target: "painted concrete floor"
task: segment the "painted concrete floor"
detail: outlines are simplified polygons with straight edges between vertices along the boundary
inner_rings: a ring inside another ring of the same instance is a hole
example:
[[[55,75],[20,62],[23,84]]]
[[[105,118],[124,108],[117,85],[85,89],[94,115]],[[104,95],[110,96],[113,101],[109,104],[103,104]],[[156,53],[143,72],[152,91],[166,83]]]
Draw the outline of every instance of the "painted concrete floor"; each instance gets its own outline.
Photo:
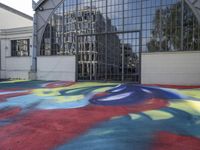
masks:
[[[0,83],[0,150],[200,150],[200,87],[190,87],[166,86],[169,88],[162,88],[158,86],[149,86],[128,84],[106,83],[93,83],[85,82],[81,83],[65,82],[23,81],[6,81]]]

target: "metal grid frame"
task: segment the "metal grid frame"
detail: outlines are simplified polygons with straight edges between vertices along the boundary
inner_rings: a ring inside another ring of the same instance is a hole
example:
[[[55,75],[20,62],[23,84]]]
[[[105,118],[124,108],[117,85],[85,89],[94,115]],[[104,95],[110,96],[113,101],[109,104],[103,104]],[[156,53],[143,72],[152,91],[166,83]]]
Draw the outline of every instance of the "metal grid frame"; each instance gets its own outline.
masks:
[[[199,40],[200,34],[200,28],[194,15],[189,10],[184,0],[122,0],[64,0],[62,4],[57,9],[49,21],[41,46],[41,51],[46,49],[52,51],[48,53],[40,53],[43,55],[77,55],[76,60],[76,74],[77,80],[104,80],[129,81],[140,83],[141,81],[141,52],[149,52],[190,50],[200,50],[200,44]],[[86,40],[84,44],[80,48],[80,39],[88,39],[94,37],[95,41]],[[189,15],[192,21],[189,25],[186,25],[187,21],[184,16]],[[80,76],[80,70],[85,68],[86,75]],[[120,42],[120,51],[116,46],[114,52],[112,43],[117,46]],[[54,41],[60,46],[59,48],[52,46]],[[189,31],[185,29],[189,29],[193,33],[192,37],[188,36]],[[98,47],[104,47],[103,50],[94,49]],[[67,37],[68,41],[68,48],[65,43]],[[66,23],[66,19],[71,19],[67,25]],[[133,54],[129,54],[129,57],[127,51],[132,51]],[[45,36],[49,37],[49,41],[45,40]],[[194,36],[197,40],[195,41],[191,41]],[[52,28],[52,23],[56,27]],[[54,49],[56,53],[51,53]],[[117,60],[119,54],[121,58]],[[104,41],[100,40],[103,36]],[[56,22],[60,19],[60,23]],[[51,28],[47,28],[49,24]],[[132,38],[128,38],[130,34]],[[81,49],[85,46],[85,50]],[[87,50],[87,54],[83,55]],[[81,68],[81,65],[86,66]],[[65,34],[67,30],[69,33]],[[166,37],[166,30],[168,35]],[[170,21],[169,25],[167,21]],[[128,68],[132,65],[132,68]]]

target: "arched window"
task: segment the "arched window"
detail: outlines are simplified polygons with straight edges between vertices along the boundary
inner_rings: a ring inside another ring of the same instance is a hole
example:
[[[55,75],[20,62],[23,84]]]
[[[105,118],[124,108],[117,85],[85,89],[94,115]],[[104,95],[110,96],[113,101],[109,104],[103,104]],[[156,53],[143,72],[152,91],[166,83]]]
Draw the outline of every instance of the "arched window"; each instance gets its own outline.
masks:
[[[193,50],[200,50],[200,26],[192,11],[184,0],[143,0],[141,5],[141,0],[131,1],[133,0],[123,0],[125,1],[113,0],[64,0],[51,16],[45,30],[41,44],[40,55],[74,55],[76,51],[76,34],[92,34],[108,32],[126,32],[136,30],[140,30],[140,24],[142,23],[142,38],[143,51],[147,52],[162,51],[178,51],[182,50],[186,51]],[[141,23],[141,16],[143,21]]]

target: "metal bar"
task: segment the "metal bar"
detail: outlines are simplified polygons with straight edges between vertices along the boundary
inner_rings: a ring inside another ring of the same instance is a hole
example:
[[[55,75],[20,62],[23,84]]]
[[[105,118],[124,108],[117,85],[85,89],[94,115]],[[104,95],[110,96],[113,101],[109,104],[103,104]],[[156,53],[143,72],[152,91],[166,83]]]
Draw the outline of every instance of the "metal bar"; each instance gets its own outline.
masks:
[[[180,47],[182,51],[184,48],[184,44],[183,46],[184,42],[183,44],[184,38],[184,0],[182,0],[181,3],[181,46]]]
[[[108,35],[109,34],[105,34],[105,80],[107,80],[108,76]],[[106,21],[105,25],[106,23],[105,32],[107,33],[108,31],[108,24],[107,26],[108,22],[108,0],[106,0]]]
[[[36,44],[36,37],[35,39],[36,35],[35,31],[36,33],[36,29],[35,22],[36,16],[34,13],[33,20],[33,30],[32,37],[33,35],[32,40],[32,57],[31,55],[32,59],[32,63],[31,70],[33,73],[35,70],[35,64],[36,66],[35,62],[36,52],[37,50],[35,42]]]
[[[63,8],[62,9],[63,11],[62,16],[63,14],[62,25],[62,45],[63,53],[65,51],[65,47],[64,38],[64,29],[65,15],[65,3],[63,1]]]
[[[2,64],[1,60],[2,61],[1,55],[2,53],[1,49],[2,51],[1,46],[1,37],[0,40],[0,79],[2,79],[1,71],[2,67],[1,64]]]
[[[50,34],[50,55],[52,55],[52,19],[50,19],[50,32],[49,30]]]
[[[125,74],[124,76],[125,70],[125,55],[124,42],[124,33],[125,35],[124,30],[124,23],[125,25],[124,16],[125,18],[124,12],[125,14],[124,9],[124,0],[122,6],[123,4],[123,26],[122,33],[123,31],[122,38],[122,42],[123,40],[122,47],[122,80],[121,78],[122,82],[123,82],[125,78]]]
[[[93,26],[93,15],[95,15],[93,11],[93,5],[92,0],[90,0],[90,4],[91,10],[90,8],[91,12],[91,16],[90,20],[91,18],[90,31],[91,29],[90,33],[92,34],[93,30],[92,30],[93,28],[92,24]],[[97,80],[97,65],[99,64],[95,64],[95,61],[97,61],[95,56],[95,52],[94,54],[93,52],[93,60],[92,61],[94,62],[93,66],[94,64],[93,68],[94,74],[94,80]],[[93,47],[95,46],[92,47],[92,45],[94,45],[94,43],[93,42],[95,41],[93,39],[95,37],[90,38],[93,40],[91,42],[91,48],[95,48]],[[94,49],[92,49],[93,51],[94,52]]]
[[[162,49],[162,6],[163,0],[161,0],[160,8],[160,12],[159,23],[159,29],[160,27],[159,36],[160,41],[159,42],[159,51],[163,50]]]
[[[78,16],[78,0],[76,0],[76,11],[75,15],[76,13],[75,19],[76,17],[75,28],[76,36],[75,34],[76,42],[76,46],[75,44],[76,50],[75,54],[76,52],[75,59],[75,68],[76,66],[75,70],[76,68],[75,75],[75,81],[78,81],[79,79],[79,71],[78,73],[79,68],[77,67],[79,67],[78,62],[79,53],[77,52],[79,51],[78,48],[78,24],[77,20]]]
[[[139,40],[139,46],[140,44],[139,51],[139,80],[138,78],[139,81],[137,82],[141,84],[142,80],[141,78],[142,70],[142,30],[143,16],[143,10],[142,12],[143,5],[143,1],[141,0],[141,10],[140,14],[141,12],[140,25]]]
[[[121,31],[117,32],[112,32],[102,33],[88,34],[82,34],[78,36],[92,36],[99,35],[112,34],[120,34],[127,33],[140,32],[140,30],[132,30],[128,31],[124,31],[126,32]]]
[[[92,36],[90,36],[89,40],[88,38],[89,46],[89,54],[90,68],[90,80],[92,80],[92,75],[93,73],[92,74],[93,67],[92,56],[92,52],[91,47],[92,49],[91,44],[92,41],[91,40]],[[91,19],[89,23],[90,25],[91,26],[92,26],[92,18],[91,20],[92,14],[92,0],[90,0],[90,19]],[[92,30],[90,30],[90,34],[92,34]],[[91,29],[93,28],[89,28]]]
[[[125,61],[124,57],[125,53],[124,48],[124,43],[122,45],[122,78],[121,79],[123,83],[124,79],[124,69],[125,67],[124,68],[125,62],[123,61]],[[124,33],[122,36],[122,41],[124,42]]]

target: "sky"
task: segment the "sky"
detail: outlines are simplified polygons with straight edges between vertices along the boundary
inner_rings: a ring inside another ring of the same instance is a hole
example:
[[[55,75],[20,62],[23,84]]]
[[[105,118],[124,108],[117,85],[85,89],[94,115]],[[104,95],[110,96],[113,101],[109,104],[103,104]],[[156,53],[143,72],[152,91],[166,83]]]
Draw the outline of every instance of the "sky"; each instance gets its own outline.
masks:
[[[2,3],[13,8],[22,12],[31,16],[33,16],[34,11],[33,13],[32,8],[32,0],[0,0],[0,3]],[[37,1],[39,0],[34,0]]]

